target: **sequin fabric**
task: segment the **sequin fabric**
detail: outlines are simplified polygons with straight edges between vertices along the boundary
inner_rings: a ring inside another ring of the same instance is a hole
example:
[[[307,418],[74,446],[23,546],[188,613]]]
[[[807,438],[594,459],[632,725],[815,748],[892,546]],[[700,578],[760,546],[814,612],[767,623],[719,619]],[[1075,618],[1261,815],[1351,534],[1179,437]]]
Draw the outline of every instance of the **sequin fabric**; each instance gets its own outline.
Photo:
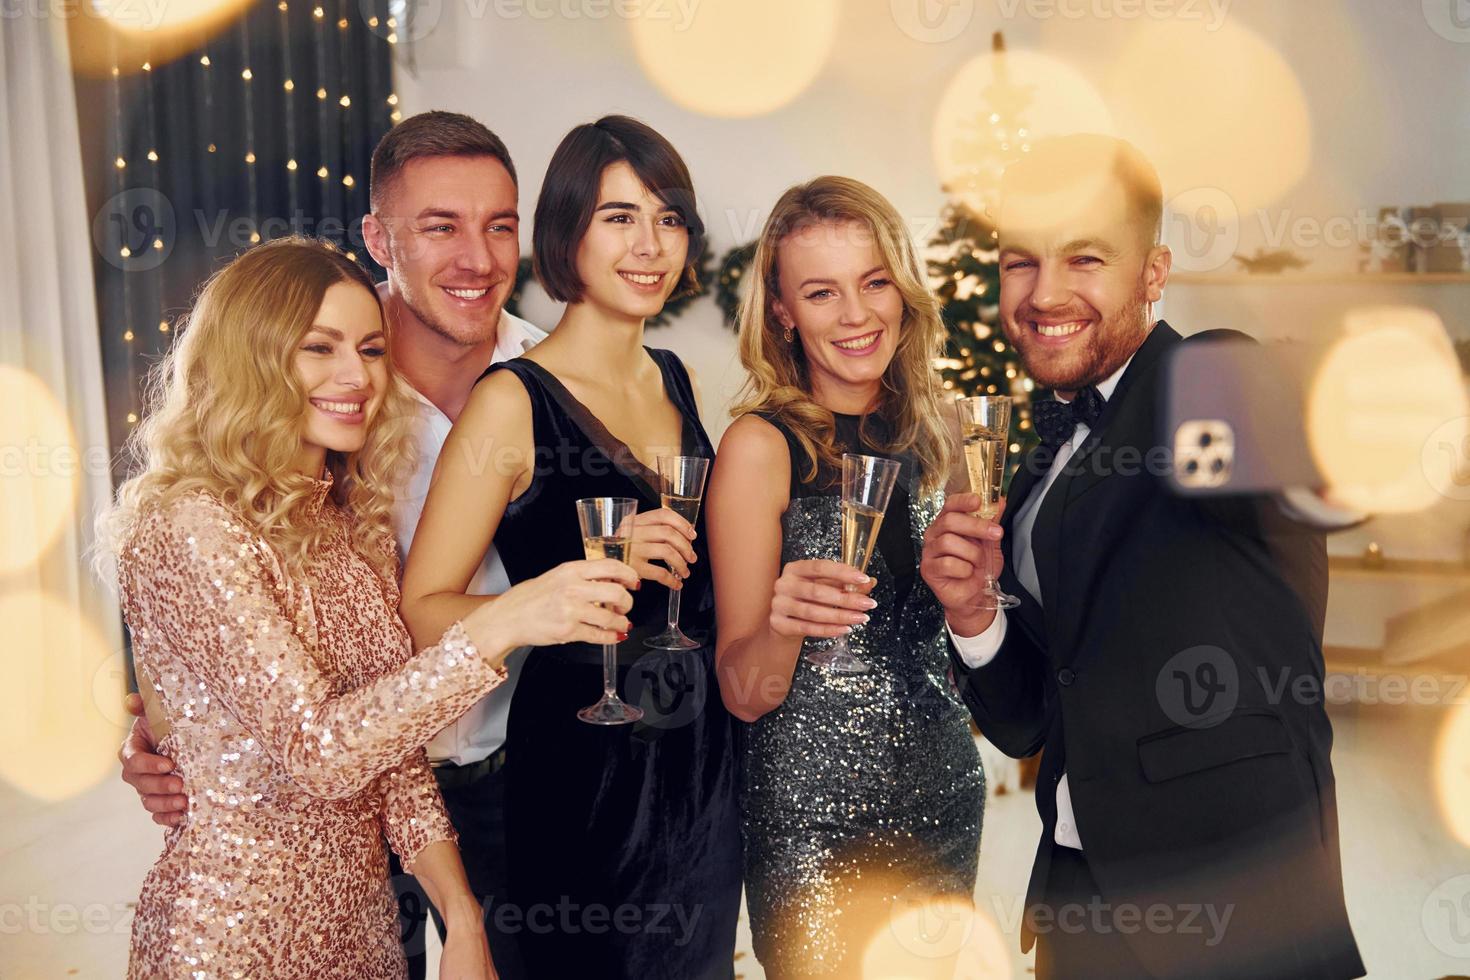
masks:
[[[908,903],[937,895],[971,895],[975,883],[984,799],[984,776],[965,710],[950,687],[942,609],[925,584],[917,581],[900,609],[881,553],[874,555],[868,571],[876,578],[870,622],[850,635],[849,648],[873,668],[867,675],[840,675],[798,659],[790,692],[781,706],[757,720],[749,729],[741,794],[747,900],[756,954],[767,971],[786,976],[857,975],[862,943]],[[838,495],[793,498],[783,518],[782,563],[807,558],[840,559]],[[941,496],[915,497],[909,507],[913,547],[921,549],[923,531],[939,512]],[[807,639],[803,652],[831,642]]]
[[[144,879],[133,926],[129,978],[385,978],[405,976],[384,840],[408,863],[428,843],[455,838],[421,745],[504,678],[482,658],[458,623],[437,644],[414,656],[409,635],[396,613],[399,593],[348,542],[349,518],[330,498],[323,480],[312,505],[329,532],[304,570],[289,572],[277,553],[218,501],[202,493],[186,494],[144,520],[125,547],[118,566],[124,613],[131,630],[140,683],[151,682],[171,726],[158,751],[173,758],[189,799],[185,823],[166,832],[163,853]]]

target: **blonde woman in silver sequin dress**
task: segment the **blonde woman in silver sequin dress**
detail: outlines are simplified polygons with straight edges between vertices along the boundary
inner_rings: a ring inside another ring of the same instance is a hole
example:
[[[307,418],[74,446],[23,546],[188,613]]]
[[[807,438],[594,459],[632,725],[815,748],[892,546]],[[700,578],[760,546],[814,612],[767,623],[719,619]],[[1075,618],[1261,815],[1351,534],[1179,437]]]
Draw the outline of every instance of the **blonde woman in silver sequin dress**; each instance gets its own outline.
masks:
[[[749,378],[719,451],[707,495],[718,625],[717,660],[723,701],[748,726],[741,791],[746,897],[756,953],[769,977],[850,976],[907,971],[898,960],[871,961],[870,942],[907,955],[930,976],[945,950],[924,945],[922,933],[893,944],[893,921],[925,900],[967,903],[975,884],[985,783],[966,712],[950,686],[943,609],[917,573],[923,533],[942,505],[942,488],[954,473],[956,435],[945,423],[930,359],[939,352],[943,328],[899,214],[871,188],[844,178],[824,177],[788,190],[774,208],[757,245],[741,315],[740,350]],[[902,473],[880,529],[868,579],[839,561],[840,456],[844,451],[899,459]],[[800,657],[859,626],[849,644],[872,669],[863,675],[837,674]]]
[[[399,421],[401,392],[387,362],[381,309],[366,272],[330,246],[294,237],[258,246],[210,279],[157,380],[154,408],[131,442],[141,472],[124,485],[103,529],[115,545],[119,582],[139,679],[162,752],[175,760],[189,801],[183,825],[167,830],[163,853],[143,882],[132,933],[129,977],[392,978],[406,972],[388,878],[385,840],[419,879],[448,922],[441,977],[493,977],[480,911],[468,888],[450,823],[420,745],[504,679],[503,660],[512,648],[572,638],[604,643],[625,628],[632,574],[616,562],[571,562],[482,606],[417,655],[396,612],[398,593],[387,487],[408,453]]]

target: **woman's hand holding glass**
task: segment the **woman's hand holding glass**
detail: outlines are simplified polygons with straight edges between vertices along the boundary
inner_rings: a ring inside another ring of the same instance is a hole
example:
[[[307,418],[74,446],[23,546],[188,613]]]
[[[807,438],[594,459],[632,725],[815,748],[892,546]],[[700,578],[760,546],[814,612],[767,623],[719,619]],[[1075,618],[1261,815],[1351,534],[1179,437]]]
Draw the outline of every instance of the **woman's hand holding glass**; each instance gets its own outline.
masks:
[[[691,543],[697,534],[692,524],[667,507],[638,513],[634,520],[634,541],[631,564],[638,578],[659,582],[673,589],[681,589],[683,581],[689,577],[690,567],[698,558]]]
[[[790,638],[834,638],[847,635],[853,627],[867,622],[869,611],[876,607],[876,601],[867,596],[877,581],[843,562],[821,559],[792,561],[785,565],[775,584],[769,619],[770,629],[777,635]]]
[[[625,614],[633,607],[630,590],[638,587],[638,577],[625,563],[609,559],[566,562],[543,574],[516,585],[491,602],[484,603],[463,619],[462,625],[480,651],[507,651],[523,646],[545,646],[576,642],[599,644],[615,643],[632,628]]]

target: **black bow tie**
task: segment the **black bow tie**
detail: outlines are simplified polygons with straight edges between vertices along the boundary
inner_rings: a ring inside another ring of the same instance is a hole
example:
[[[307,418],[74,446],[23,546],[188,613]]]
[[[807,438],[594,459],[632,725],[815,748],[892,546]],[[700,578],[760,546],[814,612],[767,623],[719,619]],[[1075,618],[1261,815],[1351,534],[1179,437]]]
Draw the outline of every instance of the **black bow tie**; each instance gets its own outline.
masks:
[[[1043,445],[1055,449],[1070,441],[1079,422],[1093,429],[1102,413],[1107,401],[1093,385],[1081,388],[1070,402],[1056,400],[1040,401],[1032,405],[1032,420]]]

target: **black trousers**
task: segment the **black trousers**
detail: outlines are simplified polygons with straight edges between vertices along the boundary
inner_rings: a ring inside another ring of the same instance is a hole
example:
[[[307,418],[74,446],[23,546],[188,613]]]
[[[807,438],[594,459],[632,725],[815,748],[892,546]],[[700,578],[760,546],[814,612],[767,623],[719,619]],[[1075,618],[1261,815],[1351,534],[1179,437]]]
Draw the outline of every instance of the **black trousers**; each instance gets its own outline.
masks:
[[[1114,910],[1104,900],[1086,861],[1085,852],[1053,843],[1044,906],[1030,910],[1032,928],[1037,932],[1036,961],[1036,980],[1136,980],[1151,976],[1133,954],[1127,937],[1114,920]]]
[[[505,824],[506,773],[500,759],[492,755],[492,763],[471,767],[443,766],[434,769],[450,819],[460,838],[459,845],[470,888],[482,908],[488,940],[495,966],[502,980],[520,980],[527,976],[518,951],[516,932],[497,927],[503,919],[495,914],[497,907],[507,902],[507,858]],[[445,925],[415,878],[404,871],[396,855],[390,854],[390,871],[399,908],[400,936],[407,957],[410,980],[424,980],[427,968],[425,945],[427,922],[431,914],[441,940],[445,937]],[[508,916],[504,921],[514,924],[520,920]]]

